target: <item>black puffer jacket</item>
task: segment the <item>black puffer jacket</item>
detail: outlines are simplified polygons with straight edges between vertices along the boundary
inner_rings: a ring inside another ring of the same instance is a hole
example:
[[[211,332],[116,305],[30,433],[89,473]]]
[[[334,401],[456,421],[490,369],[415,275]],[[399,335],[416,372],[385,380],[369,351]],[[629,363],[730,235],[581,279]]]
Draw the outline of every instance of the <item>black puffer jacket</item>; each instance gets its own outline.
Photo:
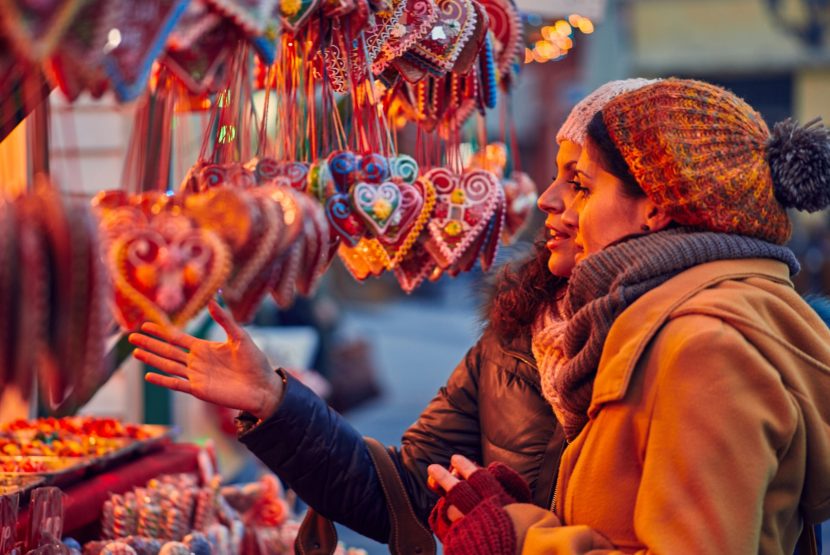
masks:
[[[541,394],[540,381],[529,347],[529,336],[505,346],[489,331],[485,332],[411,428],[404,433],[401,447],[389,449],[414,506],[424,523],[437,498],[426,486],[427,466],[433,463],[447,465],[452,454],[460,453],[482,464],[500,461],[519,471],[530,485],[537,505],[550,506],[564,437],[551,409]],[[273,416],[240,437],[241,441],[319,513],[375,540],[387,542],[389,534],[389,519],[381,486],[369,454],[360,434],[321,400],[296,380],[289,378],[282,403]]]

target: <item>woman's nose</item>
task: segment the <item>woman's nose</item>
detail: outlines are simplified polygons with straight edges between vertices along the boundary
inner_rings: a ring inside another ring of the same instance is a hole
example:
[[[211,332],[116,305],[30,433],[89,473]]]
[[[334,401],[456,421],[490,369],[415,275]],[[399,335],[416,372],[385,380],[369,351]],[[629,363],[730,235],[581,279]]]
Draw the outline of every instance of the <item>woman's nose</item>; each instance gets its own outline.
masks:
[[[554,181],[540,196],[537,201],[537,205],[542,212],[558,214],[563,212],[565,208],[564,202],[562,196],[557,191],[556,182]]]
[[[577,211],[574,205],[576,204],[575,202],[563,210],[561,218],[562,223],[567,227],[574,230],[578,229],[579,225],[579,216]]]

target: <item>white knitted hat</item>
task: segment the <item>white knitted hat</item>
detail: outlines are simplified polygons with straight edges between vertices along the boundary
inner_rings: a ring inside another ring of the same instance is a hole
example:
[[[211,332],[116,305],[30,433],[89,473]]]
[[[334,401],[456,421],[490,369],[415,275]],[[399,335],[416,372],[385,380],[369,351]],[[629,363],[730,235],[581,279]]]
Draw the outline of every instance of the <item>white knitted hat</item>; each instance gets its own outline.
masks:
[[[557,134],[556,139],[558,144],[565,140],[569,140],[582,146],[585,140],[587,126],[595,114],[603,109],[606,104],[614,98],[620,95],[659,81],[660,79],[631,78],[630,79],[610,81],[599,87],[575,105]]]

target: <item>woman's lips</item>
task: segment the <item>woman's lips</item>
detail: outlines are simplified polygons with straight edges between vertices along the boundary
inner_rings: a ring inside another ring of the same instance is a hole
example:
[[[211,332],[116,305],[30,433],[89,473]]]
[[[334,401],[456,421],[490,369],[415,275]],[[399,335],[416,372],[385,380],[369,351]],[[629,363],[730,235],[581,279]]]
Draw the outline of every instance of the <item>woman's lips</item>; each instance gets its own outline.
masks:
[[[550,251],[559,247],[565,242],[571,239],[571,235],[556,229],[548,227],[549,235],[550,235],[546,242],[546,246]]]

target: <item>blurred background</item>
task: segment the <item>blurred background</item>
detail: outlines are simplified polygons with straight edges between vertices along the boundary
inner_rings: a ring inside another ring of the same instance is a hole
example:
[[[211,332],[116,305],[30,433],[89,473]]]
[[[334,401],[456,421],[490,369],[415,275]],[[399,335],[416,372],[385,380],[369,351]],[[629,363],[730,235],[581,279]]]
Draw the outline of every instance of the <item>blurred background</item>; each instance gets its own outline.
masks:
[[[770,125],[791,115],[803,123],[817,116],[830,117],[830,0],[516,0],[523,13],[526,40],[525,59],[510,102],[523,167],[542,191],[555,173],[555,133],[572,106],[595,87],[609,80],[631,77],[696,77],[728,87],[760,111]],[[482,324],[479,314],[485,277],[477,271],[423,285],[408,297],[389,276],[357,283],[335,260],[316,296],[284,311],[266,303],[251,330],[277,364],[316,372],[305,377],[364,434],[395,445],[479,335]],[[66,195],[90,197],[100,190],[119,187],[134,117],[133,108],[110,99],[84,98],[69,105],[58,92],[49,97],[48,144],[34,144],[30,139],[45,118],[36,112],[0,146],[0,183],[22,187],[16,167],[22,159],[47,165]],[[140,365],[128,361],[84,409],[86,413],[120,417],[127,421],[178,425],[183,440],[216,443],[224,475],[241,480],[254,477],[262,469],[236,444],[229,413],[143,383]],[[796,284],[802,293],[826,293],[830,287],[830,236],[826,215],[807,217],[799,213],[791,245],[803,263]],[[198,151],[204,119],[194,116],[177,124],[179,172],[182,176]],[[538,214],[516,246],[501,250],[499,264],[519,255],[542,223]],[[347,544],[383,553],[382,547],[341,529]],[[488,136],[499,140],[499,118],[488,120]],[[193,324],[207,335],[222,336],[202,320]]]

